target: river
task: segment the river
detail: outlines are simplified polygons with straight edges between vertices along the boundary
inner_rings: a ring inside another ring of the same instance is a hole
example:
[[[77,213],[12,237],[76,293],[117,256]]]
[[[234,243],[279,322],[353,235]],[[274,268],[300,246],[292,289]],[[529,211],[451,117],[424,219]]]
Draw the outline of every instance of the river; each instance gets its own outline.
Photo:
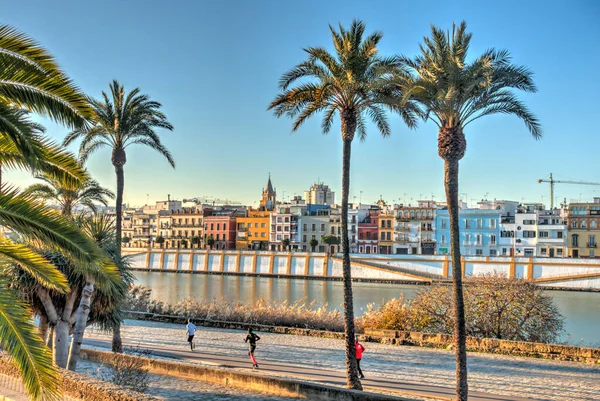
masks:
[[[341,281],[328,281],[261,277],[191,274],[164,272],[146,272],[138,271],[134,273],[138,284],[152,289],[152,296],[155,300],[171,303],[190,298],[197,299],[222,299],[250,303],[260,299],[268,301],[283,301],[294,302],[300,300],[314,301],[319,305],[326,305],[331,309],[340,309],[343,301],[343,289]],[[549,291],[561,312],[565,317],[565,333],[561,340],[570,344],[600,347],[600,292]],[[377,283],[362,283],[353,283],[354,304],[356,315],[362,315],[369,303],[379,304],[402,295],[408,300],[414,297],[421,286]]]

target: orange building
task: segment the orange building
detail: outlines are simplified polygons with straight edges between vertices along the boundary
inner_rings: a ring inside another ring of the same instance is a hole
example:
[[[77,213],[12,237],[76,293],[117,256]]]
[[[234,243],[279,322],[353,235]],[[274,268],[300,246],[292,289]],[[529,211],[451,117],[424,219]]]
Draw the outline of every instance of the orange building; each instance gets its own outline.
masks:
[[[269,220],[271,212],[269,211],[254,210],[250,209],[248,213],[247,217],[238,217],[236,221],[237,225],[236,249],[241,250],[246,250],[250,249],[255,250],[267,249],[269,238]]]

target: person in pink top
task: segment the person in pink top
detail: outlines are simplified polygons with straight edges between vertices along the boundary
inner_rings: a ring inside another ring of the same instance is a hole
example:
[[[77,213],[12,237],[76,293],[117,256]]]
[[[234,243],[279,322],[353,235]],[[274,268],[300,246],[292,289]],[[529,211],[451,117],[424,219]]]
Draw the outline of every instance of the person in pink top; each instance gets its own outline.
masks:
[[[360,362],[362,358],[363,352],[365,351],[365,347],[361,344],[360,344],[358,340],[358,335],[355,339],[356,355],[358,371],[361,379],[365,378],[362,371],[360,366]]]

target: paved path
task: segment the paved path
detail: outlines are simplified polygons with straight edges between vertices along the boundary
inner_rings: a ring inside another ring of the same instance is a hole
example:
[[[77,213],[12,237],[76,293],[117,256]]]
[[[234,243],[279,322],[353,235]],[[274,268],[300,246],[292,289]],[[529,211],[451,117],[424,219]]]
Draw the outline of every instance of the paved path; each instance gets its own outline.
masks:
[[[223,367],[246,370],[272,375],[283,376],[327,385],[344,386],[346,382],[344,372],[334,370],[310,367],[305,365],[265,361],[259,363],[259,371],[251,370],[251,364],[248,358],[209,353],[197,350],[193,352],[187,350],[155,345],[156,346],[144,346],[152,351],[152,356],[179,360],[183,362],[190,362],[206,364]],[[385,377],[371,376],[362,381],[365,389],[380,391],[406,394],[419,397],[432,397],[444,399],[453,399],[454,389],[446,387],[406,382],[400,382]],[[517,401],[532,400],[526,398],[476,392],[471,392],[469,397],[471,401]],[[110,340],[86,339],[84,345],[102,348],[110,348]]]

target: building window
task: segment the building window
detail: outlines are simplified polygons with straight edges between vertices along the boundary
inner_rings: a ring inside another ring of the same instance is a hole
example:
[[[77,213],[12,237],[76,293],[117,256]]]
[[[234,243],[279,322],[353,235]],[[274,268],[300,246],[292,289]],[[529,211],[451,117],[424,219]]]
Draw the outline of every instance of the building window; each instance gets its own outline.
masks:
[[[483,254],[483,253],[482,249],[476,249],[475,251],[475,255],[478,256],[482,256]]]
[[[335,227],[332,226],[331,229],[331,234],[334,235],[335,233]]]
[[[531,248],[525,248],[524,252],[524,256],[527,257],[533,257],[534,253],[533,249]]]
[[[491,250],[490,251],[490,256],[497,256],[497,250],[493,249]]]
[[[363,233],[359,232],[359,239],[362,240],[363,240]]]
[[[490,228],[492,229],[496,229],[496,220],[494,219],[490,219]]]
[[[502,248],[502,255],[505,256],[507,255],[507,248]]]
[[[590,258],[594,258],[595,256],[595,252],[594,250],[590,250],[589,252],[589,256]]]
[[[590,235],[589,238],[589,246],[594,246],[596,245],[595,240],[595,235]]]
[[[214,230],[214,223],[211,223],[210,228],[212,230]]]
[[[316,230],[316,224],[312,224],[311,229],[312,232],[315,232]]]
[[[578,247],[578,234],[573,234],[572,237],[572,246],[574,247]]]
[[[564,232],[561,231],[557,232],[557,238],[563,238],[563,233]]]
[[[523,233],[523,238],[535,238],[536,236],[536,232],[534,231],[524,230]]]
[[[540,251],[541,255],[544,255],[544,257],[547,253],[547,249],[545,248],[541,248]]]
[[[496,235],[490,235],[490,244],[492,245],[496,245]]]
[[[266,223],[261,223],[261,228],[266,228]]]
[[[441,228],[443,229],[447,229],[448,221],[449,220],[443,219],[441,221]]]
[[[540,231],[539,233],[539,237],[542,238],[549,238],[549,232],[547,231]]]
[[[587,228],[587,222],[586,220],[582,220],[581,223],[581,228]]]
[[[391,233],[389,232],[387,232],[387,241],[391,241]]]
[[[590,228],[595,229],[597,228],[597,225],[596,220],[591,220],[590,227]]]
[[[276,229],[276,231],[281,232],[282,230],[282,226],[277,226]]]
[[[477,228],[481,229],[479,228],[482,228],[482,219],[478,219],[476,220]]]
[[[321,224],[320,229],[321,227],[320,231],[323,232],[325,231],[325,224]]]
[[[227,234],[223,234],[223,241],[227,241]]]
[[[263,239],[266,235],[266,233],[265,232],[261,232],[261,237],[263,237]]]
[[[307,225],[305,222],[303,225],[303,231],[307,231]]]
[[[571,228],[577,228],[577,221],[575,220],[574,219],[571,223]]]
[[[307,242],[307,236],[305,235],[303,235],[303,242]]]
[[[443,234],[441,236],[441,243],[444,244],[446,243],[446,236],[447,235]]]
[[[481,234],[476,234],[476,243],[477,245],[481,245],[482,243],[482,238]]]
[[[385,228],[385,220],[381,220],[381,228]]]
[[[277,222],[280,223],[282,222],[282,217],[277,217]]]
[[[557,256],[562,256],[563,252],[563,250],[561,249],[557,249],[556,252]]]
[[[535,220],[523,220],[523,225],[535,225]]]
[[[381,241],[384,241],[385,239],[385,233],[383,232],[381,232],[381,236],[379,237],[381,237]]]
[[[279,233],[276,237],[277,242],[278,241],[281,241],[281,237],[282,238],[280,234]]]
[[[501,234],[501,238],[510,238],[514,237],[514,231],[501,231],[500,234]]]
[[[371,239],[371,232],[367,232],[366,235],[366,239],[369,240]]]
[[[220,236],[217,232],[216,237],[216,241],[219,241],[220,237]]]
[[[469,219],[465,219],[465,227],[466,229],[470,229],[471,227],[471,221]]]
[[[290,221],[288,216],[286,216],[284,220],[286,223],[290,223],[288,222]]]

